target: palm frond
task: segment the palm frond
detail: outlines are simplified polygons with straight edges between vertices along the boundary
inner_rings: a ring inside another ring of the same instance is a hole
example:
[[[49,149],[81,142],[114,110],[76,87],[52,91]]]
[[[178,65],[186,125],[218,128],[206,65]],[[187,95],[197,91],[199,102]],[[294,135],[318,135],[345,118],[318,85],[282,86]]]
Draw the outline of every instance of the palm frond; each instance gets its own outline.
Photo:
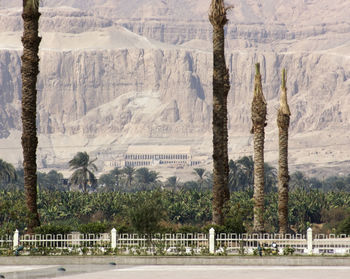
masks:
[[[69,165],[71,168],[72,169],[77,169],[83,167],[87,167],[89,164],[89,155],[85,152],[78,152],[74,157],[73,159],[69,161]]]

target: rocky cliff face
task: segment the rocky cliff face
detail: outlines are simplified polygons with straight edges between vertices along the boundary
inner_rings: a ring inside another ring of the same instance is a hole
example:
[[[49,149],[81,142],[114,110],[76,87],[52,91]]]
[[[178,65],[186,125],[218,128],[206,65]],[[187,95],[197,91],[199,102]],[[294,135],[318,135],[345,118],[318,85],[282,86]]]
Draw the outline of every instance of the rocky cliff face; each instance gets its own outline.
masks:
[[[39,166],[48,167],[66,162],[78,151],[83,149],[96,154],[104,154],[103,158],[112,159],[130,143],[172,143],[191,144],[198,153],[211,154],[211,75],[212,71],[211,28],[207,21],[207,1],[144,1],[83,1],[47,1],[42,9],[41,32],[43,39],[40,52],[40,74],[38,84],[38,98]],[[250,119],[250,106],[253,89],[254,63],[261,62],[263,77],[263,89],[268,101],[269,114],[266,139],[267,161],[277,162],[277,135],[276,116],[278,105],[281,68],[286,67],[288,76],[288,96],[292,112],[291,125],[291,161],[295,169],[307,164],[310,169],[331,167],[336,170],[345,166],[349,155],[350,79],[349,39],[350,23],[344,11],[350,8],[349,1],[284,1],[272,0],[262,1],[233,1],[235,8],[230,15],[230,23],[227,29],[227,63],[230,71],[231,89],[229,96],[229,147],[232,158],[251,154]],[[12,5],[0,3],[0,127],[1,157],[15,163],[21,158],[20,141],[20,68],[21,34],[20,1],[11,1]]]

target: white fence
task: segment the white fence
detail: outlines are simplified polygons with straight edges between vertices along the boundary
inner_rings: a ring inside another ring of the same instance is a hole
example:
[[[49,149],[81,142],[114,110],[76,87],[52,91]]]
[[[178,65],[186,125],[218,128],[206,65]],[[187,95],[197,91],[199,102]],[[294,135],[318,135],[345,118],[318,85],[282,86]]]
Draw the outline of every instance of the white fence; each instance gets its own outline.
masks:
[[[0,250],[18,250],[19,248],[27,253],[34,251],[46,251],[55,250],[58,255],[60,250],[66,253],[74,252],[78,254],[101,254],[115,253],[141,255],[142,254],[155,254],[159,255],[172,254],[222,254],[226,255],[243,254],[257,254],[259,250],[265,255],[276,254],[334,254],[343,255],[350,254],[350,236],[344,235],[337,236],[333,234],[327,235],[312,235],[312,230],[309,228],[306,235],[300,234],[293,235],[289,234],[246,234],[224,233],[215,234],[213,227],[208,234],[204,233],[196,233],[156,234],[149,237],[145,235],[120,233],[119,235],[116,230],[112,229],[110,233],[94,234],[84,234],[76,233],[51,235],[29,234],[19,235],[17,229],[13,236],[8,236],[0,237]]]
[[[267,250],[273,248],[277,254],[283,254],[286,248],[293,249],[293,254],[304,254],[308,253],[307,238],[306,240],[305,235],[299,234],[294,235],[288,234],[283,235],[279,234],[230,234],[222,233],[217,235],[215,244],[219,251],[224,251],[229,254],[254,254],[254,251],[258,252],[259,245],[265,253],[274,251]]]

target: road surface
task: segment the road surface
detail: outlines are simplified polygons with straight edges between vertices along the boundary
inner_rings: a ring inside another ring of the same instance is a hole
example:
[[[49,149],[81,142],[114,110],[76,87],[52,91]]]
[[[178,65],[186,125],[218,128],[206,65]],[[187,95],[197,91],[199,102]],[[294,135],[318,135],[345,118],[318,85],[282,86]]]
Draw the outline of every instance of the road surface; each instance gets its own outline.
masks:
[[[196,266],[164,266],[160,265],[154,266],[113,266],[109,265],[89,266],[82,265],[70,266],[0,266],[0,274],[4,275],[7,279],[61,278],[68,279],[106,279],[110,278],[127,279],[211,279],[215,278],[226,279],[232,278],[247,279],[257,278],[262,279],[293,279],[297,278],[318,279],[327,279],[332,278],[341,279],[350,278],[350,267],[336,266],[324,266],[320,267],[312,266],[211,266],[200,265]],[[59,271],[59,267],[63,267],[66,271]]]

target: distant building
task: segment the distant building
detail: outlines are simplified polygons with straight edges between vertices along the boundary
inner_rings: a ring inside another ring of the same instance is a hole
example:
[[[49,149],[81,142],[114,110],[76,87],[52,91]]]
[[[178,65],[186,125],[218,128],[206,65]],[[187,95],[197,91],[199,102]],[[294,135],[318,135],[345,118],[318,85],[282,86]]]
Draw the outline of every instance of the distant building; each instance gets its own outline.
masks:
[[[143,167],[161,165],[165,165],[177,167],[191,166],[195,163],[192,161],[191,146],[175,145],[132,145],[128,147],[128,148],[124,156],[124,162],[125,166],[139,167]]]

